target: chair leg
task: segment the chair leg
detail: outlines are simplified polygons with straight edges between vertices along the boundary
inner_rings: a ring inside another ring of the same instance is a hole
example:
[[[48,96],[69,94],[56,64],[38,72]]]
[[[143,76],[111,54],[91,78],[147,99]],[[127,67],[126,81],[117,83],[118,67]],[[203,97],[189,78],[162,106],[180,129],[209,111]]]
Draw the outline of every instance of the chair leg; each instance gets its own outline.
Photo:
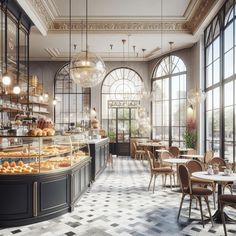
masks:
[[[192,196],[190,196],[190,200],[189,209],[189,220],[191,216],[191,212],[192,202]]]
[[[220,203],[220,207],[221,217],[223,225],[224,231],[225,236],[227,236],[227,233],[225,221],[224,210],[223,211],[224,206],[223,208],[222,203]]]
[[[174,172],[173,174],[174,186],[176,185],[175,176]]]
[[[157,176],[158,175],[155,175],[154,179],[153,190],[153,194],[155,189],[155,184]]]
[[[172,174],[169,175],[170,179],[170,185],[172,191]]]
[[[203,215],[202,206],[201,197],[198,197],[200,209],[201,214],[201,218],[203,226],[204,229],[204,224]]]
[[[215,193],[215,189],[213,189],[213,198],[214,208],[216,211],[216,200]]]
[[[213,221],[210,209],[209,204],[208,197],[206,197],[208,196],[204,197],[208,210],[211,221],[212,225],[213,228],[214,226]]]
[[[178,221],[180,216],[180,215],[183,203],[183,199],[184,201],[185,194],[183,194],[181,200],[178,214],[177,219]]]
[[[164,189],[166,186],[166,179],[167,175],[165,173],[164,178]]]
[[[153,174],[151,174],[151,178],[148,186],[148,191],[149,191],[151,183],[153,178]]]

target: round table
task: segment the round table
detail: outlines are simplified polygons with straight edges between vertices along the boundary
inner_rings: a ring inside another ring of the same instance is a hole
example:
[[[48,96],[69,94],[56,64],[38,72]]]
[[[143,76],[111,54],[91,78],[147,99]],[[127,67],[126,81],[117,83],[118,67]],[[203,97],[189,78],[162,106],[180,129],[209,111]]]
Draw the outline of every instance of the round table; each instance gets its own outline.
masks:
[[[224,172],[220,172],[219,174],[215,175],[210,175],[205,171],[201,171],[203,172],[193,172],[192,175],[193,176],[201,179],[213,181],[217,183],[218,183],[218,199],[219,199],[219,196],[222,195],[222,183],[236,181],[236,173],[234,173],[228,176],[224,175]],[[216,211],[213,216],[213,220],[218,223],[222,223],[220,211],[220,207],[219,200],[218,200],[218,206]],[[230,217],[228,217],[224,212],[225,216],[225,220],[227,221],[231,221]]]
[[[176,158],[170,158],[166,159],[163,159],[163,162],[169,163],[173,165],[174,164],[176,164],[177,172],[177,182],[179,186],[179,181],[178,168],[180,164],[186,164],[189,160],[190,159]]]

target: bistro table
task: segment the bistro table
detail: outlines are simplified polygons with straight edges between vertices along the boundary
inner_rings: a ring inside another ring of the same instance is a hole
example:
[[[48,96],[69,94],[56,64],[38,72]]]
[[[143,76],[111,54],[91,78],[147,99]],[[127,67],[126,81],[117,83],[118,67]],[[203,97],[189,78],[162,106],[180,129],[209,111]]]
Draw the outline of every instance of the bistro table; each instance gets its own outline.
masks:
[[[180,164],[186,164],[189,160],[190,159],[178,158],[170,158],[166,159],[161,160],[166,163],[173,164],[171,165],[175,164],[177,169],[177,182],[179,186],[179,181],[178,168]]]
[[[209,175],[206,171],[203,171],[199,172],[193,172],[192,175],[193,176],[201,179],[213,181],[217,183],[218,183],[218,206],[216,211],[212,217],[215,222],[218,223],[222,223],[221,217],[219,200],[219,196],[222,195],[222,183],[236,181],[236,173],[234,173],[230,175],[229,176],[224,174],[224,172],[220,172],[219,174]],[[232,219],[224,213],[226,222],[227,221],[232,221]]]
[[[142,148],[150,148],[152,149],[152,153],[155,154],[154,151],[155,148],[162,149],[160,148],[165,148],[165,145],[161,144],[162,143],[152,142],[141,142],[143,143],[138,143],[138,146]]]

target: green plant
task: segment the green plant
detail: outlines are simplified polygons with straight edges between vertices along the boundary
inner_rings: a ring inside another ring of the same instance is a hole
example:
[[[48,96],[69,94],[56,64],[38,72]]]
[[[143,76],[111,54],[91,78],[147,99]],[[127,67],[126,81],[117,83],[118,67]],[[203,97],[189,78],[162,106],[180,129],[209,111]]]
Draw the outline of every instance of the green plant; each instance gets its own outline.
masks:
[[[109,133],[108,131],[108,136],[110,140],[111,141],[115,141],[115,132],[111,131]]]
[[[197,140],[197,134],[195,130],[186,129],[186,130],[183,135],[184,140],[186,148],[195,148]]]

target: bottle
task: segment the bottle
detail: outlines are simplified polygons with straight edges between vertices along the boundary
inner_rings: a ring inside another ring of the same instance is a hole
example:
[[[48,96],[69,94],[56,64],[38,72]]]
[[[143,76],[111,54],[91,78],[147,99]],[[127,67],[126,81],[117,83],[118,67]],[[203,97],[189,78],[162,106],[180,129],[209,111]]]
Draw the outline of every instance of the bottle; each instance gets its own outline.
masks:
[[[213,165],[209,165],[207,171],[207,172],[209,175],[213,175],[214,173],[212,166]]]

